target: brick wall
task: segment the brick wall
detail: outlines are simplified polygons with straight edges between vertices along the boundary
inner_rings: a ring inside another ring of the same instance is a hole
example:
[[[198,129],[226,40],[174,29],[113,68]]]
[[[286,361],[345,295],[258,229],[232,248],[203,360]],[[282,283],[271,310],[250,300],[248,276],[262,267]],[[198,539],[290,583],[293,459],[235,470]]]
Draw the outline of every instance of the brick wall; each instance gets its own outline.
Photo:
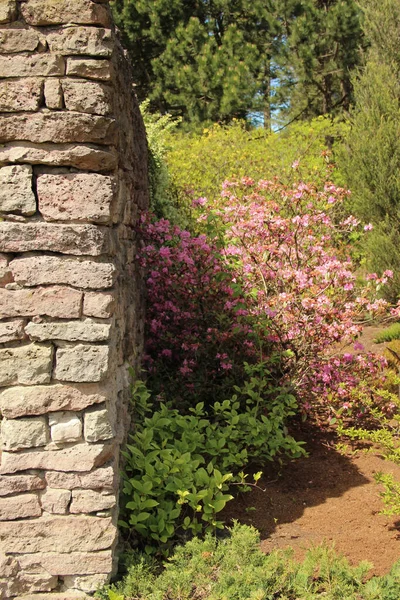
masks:
[[[117,529],[118,453],[127,428],[128,365],[135,365],[140,353],[143,322],[140,279],[135,266],[135,224],[139,210],[147,206],[147,153],[144,129],[133,92],[129,68],[112,27],[108,3],[89,0],[0,0],[0,411],[1,415],[0,514],[0,598],[69,599],[84,597],[106,581],[113,568]]]

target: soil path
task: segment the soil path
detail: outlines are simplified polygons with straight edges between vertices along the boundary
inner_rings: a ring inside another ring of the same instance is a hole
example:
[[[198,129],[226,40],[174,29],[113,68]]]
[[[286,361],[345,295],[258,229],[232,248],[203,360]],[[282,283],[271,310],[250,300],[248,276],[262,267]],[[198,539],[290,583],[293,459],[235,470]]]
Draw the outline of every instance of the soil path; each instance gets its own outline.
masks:
[[[256,527],[261,532],[261,549],[267,553],[276,548],[293,547],[296,558],[302,558],[309,547],[326,542],[348,558],[353,565],[366,559],[374,565],[371,574],[381,575],[387,573],[395,562],[400,560],[400,517],[382,516],[383,503],[380,497],[381,487],[373,480],[376,472],[393,473],[400,482],[400,466],[385,460],[372,448],[367,452],[353,452],[351,446],[345,455],[336,450],[337,439],[332,429],[324,432],[311,424],[300,425],[293,434],[296,438],[305,441],[309,457],[292,462],[282,468],[278,477],[276,465],[272,466],[269,473],[266,469],[259,485],[267,491],[254,490],[239,497],[228,504],[225,516]],[[383,352],[385,345],[376,345],[373,340],[382,327],[367,327],[360,340],[364,345],[366,351]]]
[[[371,574],[381,575],[388,572],[394,563],[400,559],[400,521],[395,517],[389,517],[379,514],[384,506],[379,494],[380,488],[372,478],[376,471],[392,472],[400,482],[400,467],[385,460],[376,453],[341,454],[335,449],[336,443],[334,433],[322,435],[319,430],[308,427],[295,437],[306,440],[309,457],[292,462],[282,468],[281,474],[277,477],[275,468],[269,475],[266,471],[259,485],[267,491],[254,490],[239,497],[228,505],[226,516],[254,526],[260,531],[263,551],[268,552],[277,548],[293,547],[296,558],[302,558],[309,547],[325,542],[336,547],[337,551],[344,554],[354,565],[365,559],[374,564]]]

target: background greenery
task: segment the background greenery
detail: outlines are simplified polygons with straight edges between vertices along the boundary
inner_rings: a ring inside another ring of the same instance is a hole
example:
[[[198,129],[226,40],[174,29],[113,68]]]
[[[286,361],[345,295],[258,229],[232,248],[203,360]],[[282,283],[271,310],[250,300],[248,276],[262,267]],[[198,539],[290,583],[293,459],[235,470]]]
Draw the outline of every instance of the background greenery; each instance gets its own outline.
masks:
[[[400,56],[399,45],[395,40],[400,40],[400,5],[397,0],[361,0],[365,13],[364,27],[371,45],[365,56],[363,69],[353,73],[354,93],[356,103],[348,119],[349,129],[338,158],[339,167],[342,171],[344,180],[352,191],[352,198],[349,209],[362,219],[373,223],[374,229],[365,241],[363,248],[368,268],[378,272],[388,268],[394,271],[393,283],[387,287],[386,296],[394,302],[400,294],[400,113]]]

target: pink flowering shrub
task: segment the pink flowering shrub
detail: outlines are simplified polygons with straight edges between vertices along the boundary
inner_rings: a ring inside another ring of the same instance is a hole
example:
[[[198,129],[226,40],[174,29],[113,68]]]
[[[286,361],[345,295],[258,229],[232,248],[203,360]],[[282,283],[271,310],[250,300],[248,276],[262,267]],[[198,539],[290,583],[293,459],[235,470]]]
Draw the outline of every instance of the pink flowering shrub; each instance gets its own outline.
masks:
[[[225,254],[228,261],[236,264],[237,277],[241,281],[248,311],[267,341],[273,344],[283,358],[282,383],[290,383],[306,409],[317,399],[346,401],[353,387],[381,373],[383,360],[374,355],[357,353],[357,338],[366,319],[388,313],[388,302],[376,298],[376,291],[393,275],[389,270],[380,278],[375,274],[368,275],[365,282],[358,282],[345,240],[360,223],[353,217],[340,218],[340,206],[348,192],[329,183],[320,191],[304,182],[290,188],[276,181],[261,181],[256,183],[249,179],[239,181],[225,182],[219,207],[213,211],[213,219],[216,213],[225,225]]]
[[[391,416],[397,408],[389,392],[378,386],[383,376],[384,360],[362,350],[357,338],[365,321],[378,315],[388,315],[389,307],[384,300],[376,299],[377,290],[393,275],[390,271],[358,279],[347,242],[360,225],[354,217],[342,217],[340,206],[348,192],[329,183],[321,190],[302,182],[290,188],[275,180],[255,182],[248,178],[224,183],[221,197],[211,206],[204,197],[193,202],[197,230],[207,233],[195,234],[183,230],[164,219],[156,221],[148,214],[141,222],[142,247],[139,256],[147,284],[147,315],[144,369],[147,373],[146,384],[137,381],[133,392],[135,431],[124,455],[126,460],[122,514],[125,528],[134,530],[148,552],[159,551],[153,547],[155,542],[166,552],[184,529],[196,534],[223,526],[216,516],[233,496],[227,493],[230,484],[243,485],[248,462],[272,460],[279,456],[300,457],[303,445],[290,436],[286,423],[300,408],[304,412],[321,408],[339,419],[366,416],[370,421],[378,415]]]

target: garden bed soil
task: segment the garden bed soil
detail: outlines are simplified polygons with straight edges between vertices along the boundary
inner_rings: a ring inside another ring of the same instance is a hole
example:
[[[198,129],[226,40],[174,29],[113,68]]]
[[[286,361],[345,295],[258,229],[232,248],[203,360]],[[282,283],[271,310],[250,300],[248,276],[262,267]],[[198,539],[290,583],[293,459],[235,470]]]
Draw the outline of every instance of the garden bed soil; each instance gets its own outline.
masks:
[[[345,455],[336,449],[336,437],[334,431],[324,432],[310,424],[303,424],[295,434],[296,438],[305,440],[309,456],[292,462],[283,467],[278,475],[276,465],[268,471],[264,468],[264,475],[259,484],[264,491],[257,489],[243,494],[228,504],[224,517],[257,527],[261,536],[261,548],[265,553],[275,549],[293,547],[297,559],[303,558],[307,549],[325,542],[347,557],[354,566],[364,559],[374,564],[370,575],[381,575],[387,573],[395,562],[400,560],[400,517],[390,517],[382,515],[383,503],[379,495],[381,487],[374,481],[374,472],[392,472],[400,482],[400,467],[382,458],[376,449],[370,448],[353,453],[349,448]]]
[[[292,434],[297,439],[305,441],[309,457],[293,461],[280,468],[276,464],[264,469],[264,474],[258,485],[265,491],[257,489],[241,494],[227,506],[224,516],[228,520],[237,519],[242,523],[254,525],[260,531],[262,551],[269,552],[275,549],[293,547],[296,558],[302,559],[310,546],[326,543],[345,555],[354,566],[364,559],[374,564],[370,575],[382,575],[388,572],[396,561],[400,560],[400,516],[392,517],[380,514],[384,507],[380,494],[382,488],[374,480],[375,472],[393,473],[400,482],[400,467],[384,459],[372,444],[349,443],[346,452],[338,451],[337,444],[346,440],[338,440],[333,427],[326,425],[324,429],[311,422],[298,424]],[[385,344],[378,345],[373,342],[381,327],[370,327],[365,329],[360,341],[364,344],[366,351],[383,352]]]

